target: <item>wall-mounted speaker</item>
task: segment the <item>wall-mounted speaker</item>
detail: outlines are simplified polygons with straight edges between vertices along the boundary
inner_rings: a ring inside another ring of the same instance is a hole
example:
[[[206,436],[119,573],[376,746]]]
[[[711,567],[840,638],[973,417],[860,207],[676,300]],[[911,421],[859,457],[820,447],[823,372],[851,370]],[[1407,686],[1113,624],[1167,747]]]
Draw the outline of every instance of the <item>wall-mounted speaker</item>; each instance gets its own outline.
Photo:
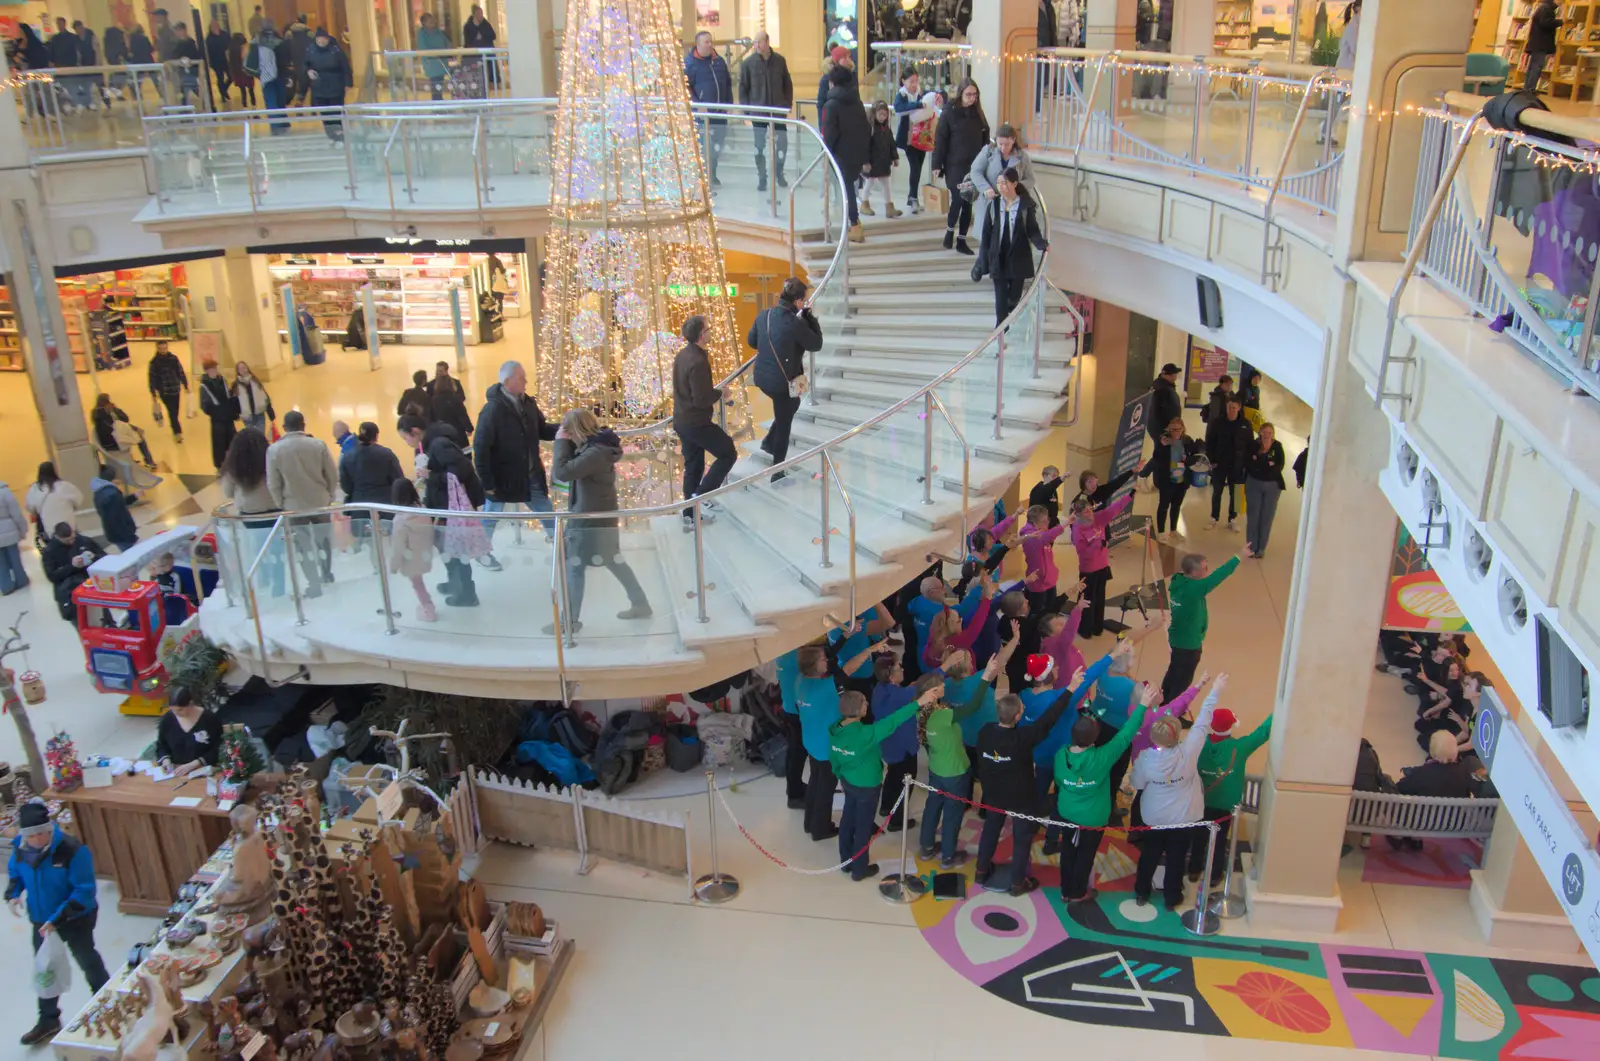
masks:
[[[1223,327],[1223,314],[1221,302],[1220,288],[1214,280],[1205,276],[1197,276],[1196,280],[1199,314],[1202,325],[1209,329],[1219,329]]]

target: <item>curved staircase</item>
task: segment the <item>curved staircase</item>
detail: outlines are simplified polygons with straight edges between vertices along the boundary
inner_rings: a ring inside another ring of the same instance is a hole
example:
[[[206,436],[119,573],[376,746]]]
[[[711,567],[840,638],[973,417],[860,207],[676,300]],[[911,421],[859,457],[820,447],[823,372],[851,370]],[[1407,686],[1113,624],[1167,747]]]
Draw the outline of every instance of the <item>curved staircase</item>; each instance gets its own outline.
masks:
[[[495,548],[504,571],[474,570],[481,607],[440,610],[438,623],[417,620],[411,587],[398,577],[389,586],[395,629],[390,633],[369,538],[363,553],[336,552],[333,579],[318,596],[274,593],[271,553],[257,564],[259,541],[227,527],[220,550],[253,572],[260,625],[245,606],[239,578],[224,576],[232,597],[214,593],[201,610],[202,629],[248,668],[273,680],[287,680],[303,666],[315,682],[376,682],[509,698],[626,697],[695,688],[775,657],[851,612],[866,610],[926,566],[929,552],[960,555],[963,520],[977,521],[1016,476],[1061,409],[1077,351],[1076,318],[1049,285],[1037,293],[1046,312],[1037,315],[1032,293],[1012,321],[1002,356],[993,336],[993,285],[970,281],[971,258],[941,249],[942,218],[868,219],[866,243],[853,245],[826,301],[844,309],[821,316],[827,344],[815,360],[812,391],[796,415],[790,458],[825,445],[831,473],[819,451],[777,487],[765,473],[768,459],[749,438],[714,517],[702,526],[706,621],[702,622],[695,539],[676,514],[623,516],[623,550],[656,609],[650,620],[623,622],[611,617],[627,603],[613,578],[599,569],[588,570],[583,628],[569,645],[541,631],[552,619],[552,550],[535,523],[499,528]],[[837,244],[816,230],[798,234],[797,255],[814,277],[823,275]],[[987,342],[986,348],[933,390],[937,403],[918,392]],[[1005,397],[996,439],[996,377]],[[823,564],[825,497],[829,565]],[[1036,377],[1034,331],[1041,326]],[[430,583],[444,576],[437,562]]]

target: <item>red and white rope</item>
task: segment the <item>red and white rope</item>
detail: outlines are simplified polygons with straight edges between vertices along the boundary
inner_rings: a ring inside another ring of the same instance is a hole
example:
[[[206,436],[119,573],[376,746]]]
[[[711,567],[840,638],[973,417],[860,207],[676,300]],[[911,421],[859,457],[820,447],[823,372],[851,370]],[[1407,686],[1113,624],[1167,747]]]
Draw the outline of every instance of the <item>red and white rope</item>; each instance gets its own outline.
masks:
[[[715,792],[720,803],[740,833],[761,853],[776,865],[796,874],[811,876],[823,876],[839,872],[856,859],[868,852],[873,842],[884,833],[895,812],[899,810],[906,797],[904,788],[884,822],[863,847],[848,858],[834,865],[820,869],[801,868],[788,864],[761,844],[736,817],[721,788],[715,788]]]
[[[913,778],[910,783],[932,794],[936,793],[946,798],[956,800],[969,806],[1033,822],[1043,826],[1068,829],[1111,830],[1131,832],[1156,831],[1202,827],[1214,828],[1231,819],[1232,815],[1225,815],[1216,819],[1161,825],[1125,826],[1085,826],[1070,822],[1011,811],[988,805],[973,799],[944,792]]]

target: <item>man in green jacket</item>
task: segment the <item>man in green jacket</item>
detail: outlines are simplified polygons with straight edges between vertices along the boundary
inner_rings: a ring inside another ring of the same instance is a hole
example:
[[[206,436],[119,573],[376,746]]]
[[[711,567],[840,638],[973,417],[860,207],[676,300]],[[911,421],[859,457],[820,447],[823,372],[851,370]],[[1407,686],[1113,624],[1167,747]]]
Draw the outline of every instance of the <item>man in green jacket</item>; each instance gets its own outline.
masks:
[[[937,838],[941,869],[950,870],[966,862],[970,854],[957,846],[971,786],[970,762],[960,724],[992,700],[995,681],[1021,642],[1021,638],[1012,638],[989,661],[968,702],[958,706],[939,701],[922,710],[920,720],[920,740],[927,753],[930,792],[924,806],[918,855],[925,860],[934,857]],[[943,694],[947,680],[938,672],[930,672],[918,680],[917,691],[919,695],[929,687]]]
[[[1170,615],[1169,637],[1170,661],[1162,682],[1162,702],[1169,702],[1189,687],[1197,670],[1208,625],[1207,595],[1237,569],[1241,559],[1237,554],[1213,571],[1207,558],[1200,554],[1188,554],[1181,559],[1179,571],[1170,576],[1168,588]]]
[[[845,795],[843,811],[839,827],[840,859],[849,864],[841,866],[856,882],[876,876],[881,869],[877,864],[868,862],[868,848],[876,826],[875,818],[884,772],[881,743],[914,716],[922,705],[936,701],[942,693],[942,687],[934,686],[892,714],[874,723],[864,723],[868,705],[865,695],[853,690],[842,693],[839,698],[840,721],[830,727],[830,761],[834,774],[840,781]]]
[[[1114,801],[1109,781],[1111,770],[1138,732],[1157,691],[1147,684],[1137,707],[1109,741],[1096,747],[1101,723],[1091,715],[1081,715],[1072,727],[1071,744],[1058,750],[1053,766],[1058,796],[1057,810],[1061,819],[1079,827],[1063,845],[1060,858],[1061,893],[1064,903],[1089,902],[1098,892],[1088,884]]]
[[[1204,792],[1204,819],[1211,820],[1231,816],[1243,799],[1247,760],[1271,737],[1271,715],[1245,737],[1233,736],[1237,718],[1226,708],[1214,710],[1209,741],[1198,758],[1198,770]],[[1212,885],[1219,883],[1223,875],[1229,838],[1234,823],[1230,817],[1219,832],[1210,872]],[[1204,865],[1209,830],[1197,830],[1188,863],[1188,879],[1197,882]]]

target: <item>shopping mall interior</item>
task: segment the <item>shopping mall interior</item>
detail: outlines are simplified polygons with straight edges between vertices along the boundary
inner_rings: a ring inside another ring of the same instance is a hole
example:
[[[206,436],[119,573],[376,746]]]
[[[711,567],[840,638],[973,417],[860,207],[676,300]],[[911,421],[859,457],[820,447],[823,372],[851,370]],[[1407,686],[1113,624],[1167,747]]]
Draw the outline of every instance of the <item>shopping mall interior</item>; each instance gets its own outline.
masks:
[[[92,0],[0,2],[0,430],[0,832],[12,846],[0,979],[7,1057],[526,1059],[713,1056],[940,1058],[1069,1042],[1097,1057],[1600,1059],[1600,728],[1586,724],[1600,656],[1600,271],[1600,4],[1473,0],[435,0],[171,7]]]

